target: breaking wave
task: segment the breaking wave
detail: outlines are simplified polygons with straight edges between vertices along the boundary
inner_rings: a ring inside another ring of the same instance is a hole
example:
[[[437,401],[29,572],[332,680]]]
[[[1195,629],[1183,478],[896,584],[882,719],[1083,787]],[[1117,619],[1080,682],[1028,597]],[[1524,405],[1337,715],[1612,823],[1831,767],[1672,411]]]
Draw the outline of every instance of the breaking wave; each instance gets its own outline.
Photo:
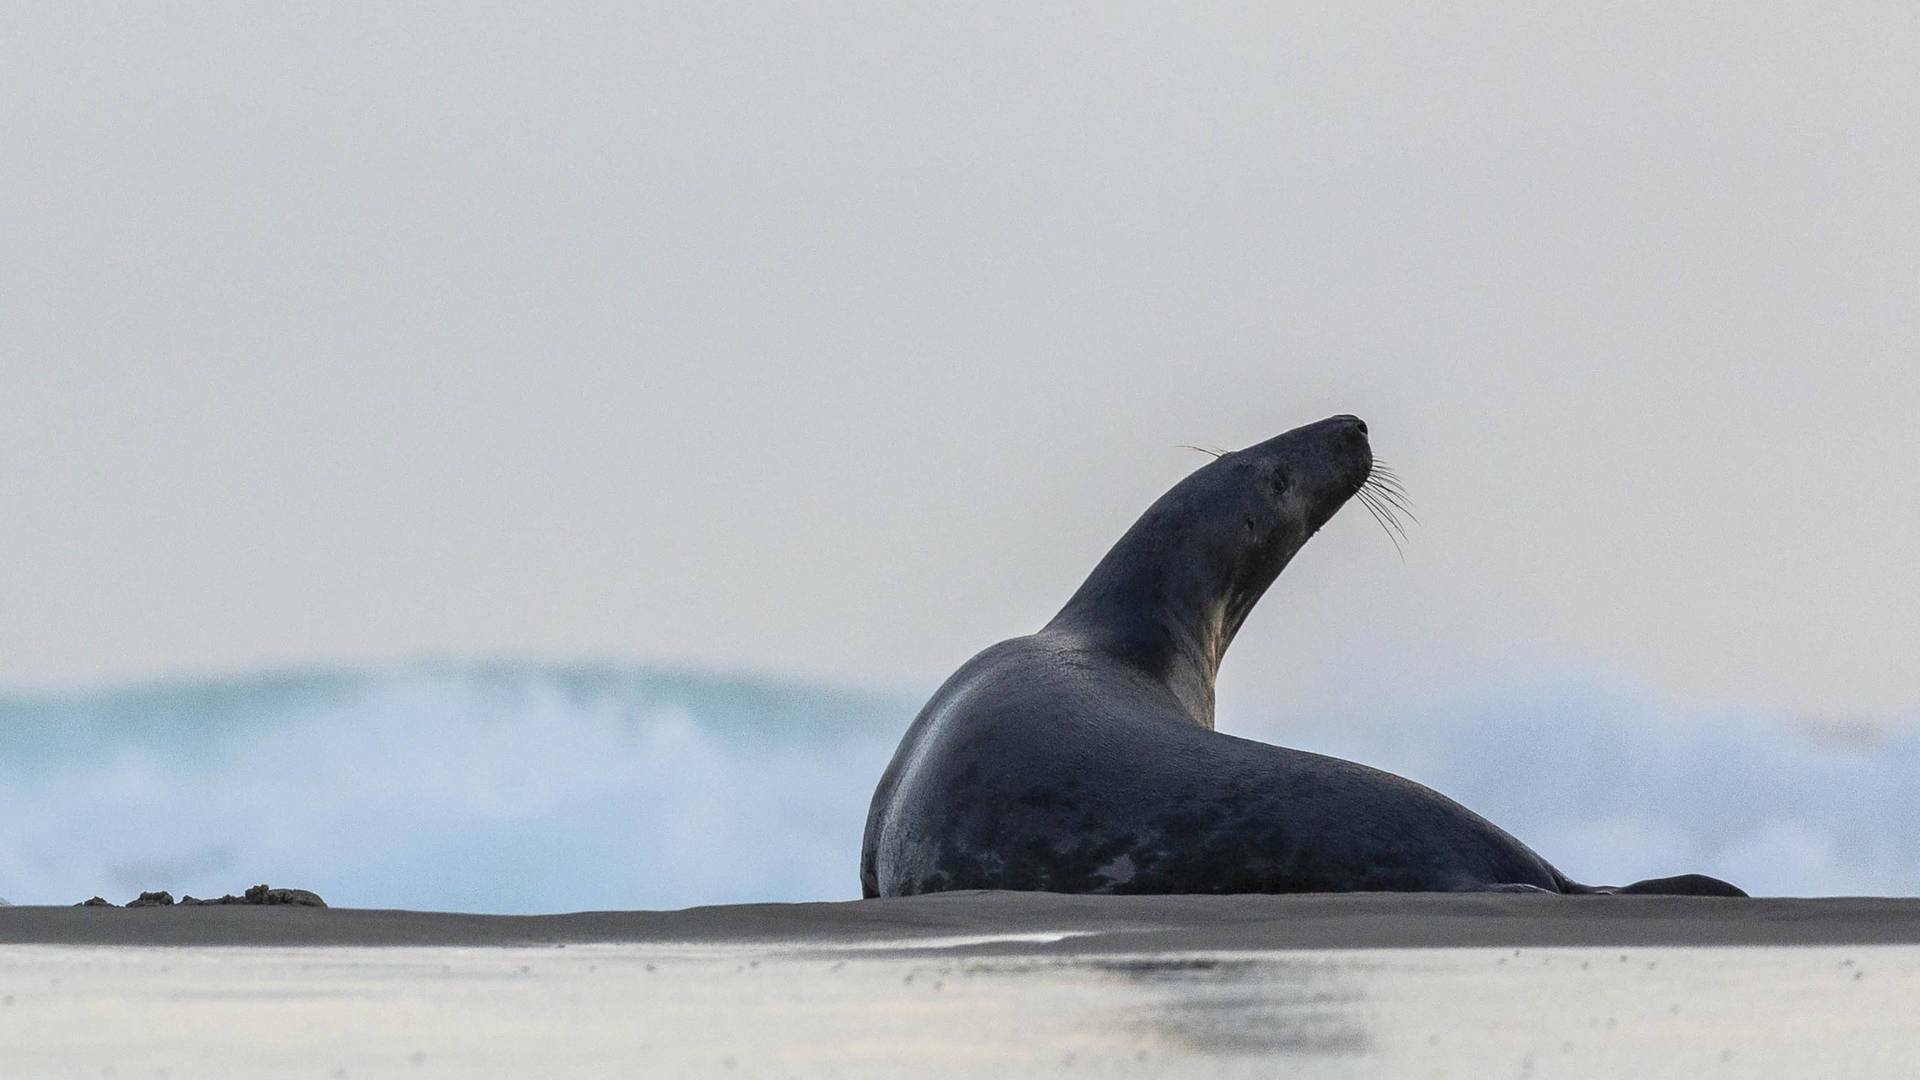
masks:
[[[506,912],[675,907],[711,903],[856,897],[859,841],[871,787],[920,701],[910,696],[613,664],[435,663],[356,671],[290,672],[39,697],[0,697],[0,893],[19,903],[71,903],[97,893],[120,902],[147,888],[216,896],[261,881],[312,889],[339,906]],[[1428,705],[1389,724],[1335,715],[1282,728],[1226,722],[1236,732],[1366,761],[1430,783],[1503,825],[1581,881],[1612,882],[1685,871],[1712,873],[1767,894],[1920,893],[1920,802],[1911,795],[1920,767],[1920,731],[1841,739],[1757,716],[1677,716],[1646,699],[1565,680]]]

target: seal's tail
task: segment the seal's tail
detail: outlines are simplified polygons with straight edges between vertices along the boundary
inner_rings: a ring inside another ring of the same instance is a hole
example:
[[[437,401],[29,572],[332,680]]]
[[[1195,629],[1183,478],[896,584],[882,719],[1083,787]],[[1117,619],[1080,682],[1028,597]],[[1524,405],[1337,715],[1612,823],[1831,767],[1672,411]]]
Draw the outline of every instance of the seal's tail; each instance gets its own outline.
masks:
[[[1701,874],[1685,874],[1671,877],[1644,880],[1623,886],[1590,886],[1562,878],[1563,892],[1574,894],[1638,895],[1667,895],[1748,897],[1745,891],[1725,881]]]

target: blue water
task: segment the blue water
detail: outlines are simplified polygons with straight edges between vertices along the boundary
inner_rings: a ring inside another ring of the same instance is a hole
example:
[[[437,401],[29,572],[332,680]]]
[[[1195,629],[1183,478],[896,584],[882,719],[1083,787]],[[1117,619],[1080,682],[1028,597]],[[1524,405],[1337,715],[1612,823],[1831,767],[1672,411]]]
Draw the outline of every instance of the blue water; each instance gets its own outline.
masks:
[[[361,670],[287,672],[43,697],[0,696],[0,893],[17,903],[70,903],[98,893],[120,902],[147,888],[214,896],[260,882],[311,888],[337,905],[507,912],[670,907],[753,900],[838,899],[857,895],[857,855],[868,795],[919,699],[751,677],[707,675],[635,666],[439,663]],[[1708,871],[1770,894],[1920,893],[1920,731],[1840,740],[1763,717],[1678,715],[1653,701],[1576,679],[1530,683],[1424,705],[1391,720],[1334,715],[1282,728],[1222,715],[1236,733],[1358,758],[1434,784],[1521,836],[1578,879],[1603,882],[1685,871]]]

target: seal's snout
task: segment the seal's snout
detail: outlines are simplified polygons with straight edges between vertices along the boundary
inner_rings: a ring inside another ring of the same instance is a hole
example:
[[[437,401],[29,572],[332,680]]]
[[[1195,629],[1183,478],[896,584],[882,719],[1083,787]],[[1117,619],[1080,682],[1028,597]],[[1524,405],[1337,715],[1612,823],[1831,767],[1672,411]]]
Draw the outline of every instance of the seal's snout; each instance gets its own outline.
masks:
[[[1356,461],[1362,459],[1370,462],[1371,456],[1368,425],[1359,417],[1348,414],[1341,414],[1322,422],[1322,429],[1330,438],[1330,444],[1341,457]]]
[[[1365,421],[1356,416],[1344,414],[1329,419],[1326,423],[1331,428],[1335,441],[1345,449],[1352,452],[1365,452],[1370,456],[1369,428]]]

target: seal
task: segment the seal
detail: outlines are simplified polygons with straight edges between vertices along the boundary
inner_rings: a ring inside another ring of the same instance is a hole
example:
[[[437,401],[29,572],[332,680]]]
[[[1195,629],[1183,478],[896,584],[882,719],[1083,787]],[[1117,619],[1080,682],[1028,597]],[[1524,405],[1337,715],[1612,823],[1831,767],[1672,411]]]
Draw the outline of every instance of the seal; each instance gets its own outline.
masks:
[[[1257,601],[1305,543],[1354,495],[1391,520],[1397,488],[1375,464],[1364,421],[1344,414],[1301,427],[1208,463],[1169,490],[1123,535],[1054,618],[1038,633],[998,643],[975,656],[946,681],[915,719],[878,784],[866,823],[860,872],[866,898],[961,889],[999,889],[1080,893],[1268,893],[1363,891],[1464,891],[1746,895],[1732,885],[1700,874],[1663,878],[1615,888],[1574,883],[1520,841],[1446,796],[1405,778],[1351,762],[1214,731],[1215,679],[1223,654]]]

